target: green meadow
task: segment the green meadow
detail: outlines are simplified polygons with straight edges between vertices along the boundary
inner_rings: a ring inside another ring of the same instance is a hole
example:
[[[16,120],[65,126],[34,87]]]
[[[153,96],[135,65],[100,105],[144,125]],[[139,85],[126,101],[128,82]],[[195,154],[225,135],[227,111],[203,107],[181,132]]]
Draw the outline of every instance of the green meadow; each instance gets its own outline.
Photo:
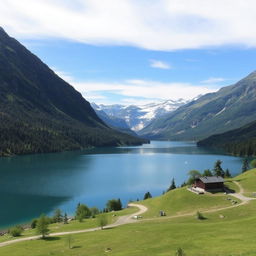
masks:
[[[169,256],[176,255],[177,248],[182,248],[187,256],[256,256],[256,200],[252,200],[247,203],[240,204],[241,202],[237,198],[238,204],[232,206],[231,201],[226,199],[232,196],[221,193],[198,195],[188,191],[186,188],[179,188],[158,197],[137,202],[148,207],[148,211],[143,214],[143,218],[134,223],[121,226],[92,232],[61,236],[53,236],[44,240],[40,239],[38,240],[21,242],[6,246],[0,248],[0,255],[17,256],[41,256],[52,255],[57,256],[61,255],[74,256],[98,255],[135,256],[149,256],[154,255]],[[227,185],[231,188],[239,192],[239,188],[231,181],[234,180],[240,183],[246,193],[250,193],[254,192],[254,185],[256,181],[256,169],[247,172],[227,181]],[[87,228],[96,226],[96,219],[90,219],[80,223],[75,221],[67,225],[59,224],[55,224],[51,226],[51,232],[55,232],[86,229]],[[119,212],[120,216],[136,212],[136,208],[131,208]],[[197,220],[195,212],[200,211],[206,219],[203,220]],[[159,217],[159,210],[166,210],[167,217]],[[117,218],[109,214],[109,217],[113,223]],[[31,235],[32,230],[28,230],[23,235]],[[71,249],[67,246],[68,238],[71,242]]]

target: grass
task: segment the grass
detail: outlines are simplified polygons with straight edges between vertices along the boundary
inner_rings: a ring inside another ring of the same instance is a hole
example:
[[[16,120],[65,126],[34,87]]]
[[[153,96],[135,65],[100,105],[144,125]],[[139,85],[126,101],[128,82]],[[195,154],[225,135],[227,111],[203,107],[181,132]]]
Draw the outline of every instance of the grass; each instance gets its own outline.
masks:
[[[248,195],[249,193],[250,195],[254,192],[256,192],[256,169],[252,169],[232,179],[240,183],[243,188],[244,188],[244,192]]]
[[[194,194],[186,190],[186,188],[181,188],[169,192],[162,196],[140,202],[149,207],[149,211],[144,214],[143,221],[110,229],[72,235],[71,249],[68,248],[67,241],[67,236],[52,237],[49,239],[23,242],[0,248],[0,255],[17,256],[44,256],[48,255],[57,256],[63,255],[68,256],[104,255],[127,256],[174,256],[177,248],[181,247],[185,252],[187,256],[256,256],[256,218],[255,214],[256,208],[256,200],[240,206],[208,213],[203,210],[214,209],[231,205],[230,201],[226,200],[226,196],[222,193],[199,195]],[[256,179],[256,168],[233,179],[241,183],[247,193],[252,193]],[[58,233],[64,228],[73,229],[85,228],[86,225],[93,225],[93,219],[91,223],[75,223],[69,224],[65,227],[61,226],[57,228]],[[167,217],[152,218],[151,220],[145,220],[146,217],[157,217],[160,209],[167,212]],[[198,209],[207,218],[204,220],[197,220],[195,213]],[[184,217],[167,218],[179,214],[190,213],[194,213],[193,215]],[[237,186],[230,179],[227,183],[230,188],[237,190]],[[128,209],[119,213],[123,215],[137,210],[134,209]],[[54,231],[55,226],[50,227]],[[106,248],[111,248],[108,252]]]
[[[168,192],[161,196],[145,200],[140,202],[142,204],[148,207],[149,210],[143,215],[144,218],[149,217],[159,217],[159,211],[161,210],[165,211],[167,216],[172,216],[185,214],[193,212],[214,209],[222,207],[227,207],[232,205],[230,201],[227,200],[227,197],[231,197],[220,193],[213,194],[207,193],[202,195],[198,195],[187,190],[187,187],[182,188],[173,190]],[[236,201],[240,201],[236,199]]]
[[[57,223],[51,224],[49,225],[50,233],[54,233],[65,232],[76,230],[82,230],[97,227],[99,226],[97,220],[97,216],[96,218],[86,219],[82,222],[76,221],[78,220],[72,220],[69,224]],[[106,214],[108,217],[109,224],[115,222],[119,216],[128,215],[137,211],[139,210],[135,207],[130,207],[121,211],[111,212]],[[37,229],[28,229],[24,231],[20,237],[13,237],[8,234],[4,235],[5,236],[0,236],[0,242],[4,242],[9,240],[13,240],[18,238],[22,238],[37,235],[36,230]]]

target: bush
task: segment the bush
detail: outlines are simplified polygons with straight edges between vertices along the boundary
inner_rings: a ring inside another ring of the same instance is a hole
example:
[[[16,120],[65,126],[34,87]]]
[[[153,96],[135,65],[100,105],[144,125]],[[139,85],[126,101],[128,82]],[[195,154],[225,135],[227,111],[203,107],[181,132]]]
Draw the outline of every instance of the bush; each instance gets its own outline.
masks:
[[[122,210],[122,204],[120,199],[111,199],[113,200],[109,200],[106,205],[106,207],[108,210],[109,211],[117,211]]]
[[[87,218],[91,216],[91,212],[89,208],[84,204],[78,204],[76,211],[76,219],[78,219],[80,223],[81,222],[82,222],[84,218]]]
[[[102,214],[97,216],[98,224],[101,228],[102,229],[104,229],[102,228],[108,224],[108,216],[106,214]]]
[[[197,210],[196,217],[198,220],[205,220],[206,218],[201,214],[203,213],[201,213],[198,211]]]
[[[17,237],[21,235],[24,230],[21,226],[14,226],[16,227],[12,227],[9,231],[9,234],[14,237]]]

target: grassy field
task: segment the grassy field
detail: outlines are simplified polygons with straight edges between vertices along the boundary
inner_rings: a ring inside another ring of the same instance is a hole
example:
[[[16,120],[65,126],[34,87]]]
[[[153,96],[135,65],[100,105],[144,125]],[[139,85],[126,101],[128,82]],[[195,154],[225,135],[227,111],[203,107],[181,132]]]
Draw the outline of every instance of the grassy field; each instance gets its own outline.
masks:
[[[256,256],[256,200],[240,206],[209,213],[202,213],[207,218],[204,220],[199,220],[195,218],[195,213],[190,216],[170,218],[178,214],[189,213],[199,210],[215,209],[230,206],[230,201],[226,200],[227,196],[222,193],[214,194],[197,195],[187,191],[184,187],[172,191],[162,196],[143,201],[143,204],[149,207],[149,211],[143,215],[143,221],[110,229],[72,235],[72,249],[69,249],[67,243],[67,236],[51,237],[45,240],[40,240],[23,242],[0,248],[0,255],[17,256],[42,256],[51,255],[56,256],[65,255],[69,256],[104,255],[127,256],[174,256],[177,248],[180,247],[184,250],[187,256]],[[252,192],[255,187],[256,181],[256,169],[239,176],[233,179],[241,183],[247,193]],[[157,217],[159,209],[167,211],[167,217],[155,218],[147,220],[146,217]],[[70,224],[70,229],[78,229],[79,223]],[[232,188],[237,190],[239,188],[232,183],[228,183]],[[126,211],[133,211],[135,209],[127,209]],[[59,232],[62,227],[58,227]],[[111,251],[106,249],[111,247]],[[120,212],[121,215],[126,212]]]
[[[82,222],[80,222],[76,220],[72,220],[69,224],[57,223],[51,224],[49,225],[50,233],[64,232],[76,230],[82,230],[91,228],[98,227],[98,222],[97,218],[89,218],[91,219],[86,219]],[[139,210],[135,207],[130,207],[120,211],[113,212],[105,214],[108,216],[108,220],[109,224],[110,224],[116,221],[119,216],[128,215],[137,211]],[[36,229],[26,229],[19,238],[20,238],[38,235],[36,233]],[[17,239],[7,234],[3,236],[0,236],[0,242]]]

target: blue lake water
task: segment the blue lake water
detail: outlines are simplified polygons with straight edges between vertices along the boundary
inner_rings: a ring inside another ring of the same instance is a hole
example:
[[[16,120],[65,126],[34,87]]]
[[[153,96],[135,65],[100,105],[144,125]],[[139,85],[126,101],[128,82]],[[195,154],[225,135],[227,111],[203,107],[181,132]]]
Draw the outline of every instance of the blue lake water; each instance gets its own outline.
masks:
[[[229,168],[233,176],[241,172],[242,158],[226,155],[222,152],[199,148],[193,143],[186,142],[152,141],[151,144],[135,147],[103,148],[69,152],[49,154],[17,156],[8,158],[0,158],[0,228],[28,221],[42,213],[50,214],[54,209],[59,208],[69,214],[73,214],[78,203],[84,203],[91,207],[96,206],[102,209],[108,199],[120,198],[125,205],[129,200],[141,199],[146,192],[150,191],[153,196],[159,195],[170,186],[171,179],[175,177],[176,185],[183,183],[187,178],[188,171],[194,169],[202,171],[209,168],[213,168],[214,162],[219,159],[223,161],[223,169]]]

